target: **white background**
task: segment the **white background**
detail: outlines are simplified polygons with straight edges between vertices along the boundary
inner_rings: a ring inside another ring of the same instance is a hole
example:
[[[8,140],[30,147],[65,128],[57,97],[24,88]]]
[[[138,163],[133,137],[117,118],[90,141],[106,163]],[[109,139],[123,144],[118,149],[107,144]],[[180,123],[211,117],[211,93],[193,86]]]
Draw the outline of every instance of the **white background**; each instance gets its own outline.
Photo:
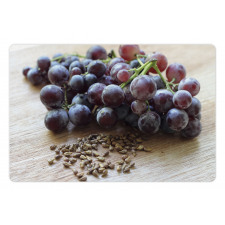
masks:
[[[195,225],[206,224],[225,225],[224,211],[225,207],[225,165],[224,126],[224,82],[225,72],[224,68],[225,62],[224,8],[221,1],[199,1],[195,0],[183,1],[179,0],[159,1],[131,1],[116,1],[97,0],[91,1],[77,0],[51,1],[44,0],[34,1],[28,0],[12,1],[1,1],[0,12],[0,34],[1,44],[0,55],[1,109],[0,138],[1,142],[0,157],[0,224],[34,225],[51,224],[108,224],[152,224]],[[81,183],[14,183],[9,180],[8,131],[8,82],[15,82],[8,79],[8,50],[10,45],[17,43],[31,44],[36,43],[60,43],[64,44],[73,43],[160,43],[178,43],[215,44],[217,51],[217,179],[211,183]]]

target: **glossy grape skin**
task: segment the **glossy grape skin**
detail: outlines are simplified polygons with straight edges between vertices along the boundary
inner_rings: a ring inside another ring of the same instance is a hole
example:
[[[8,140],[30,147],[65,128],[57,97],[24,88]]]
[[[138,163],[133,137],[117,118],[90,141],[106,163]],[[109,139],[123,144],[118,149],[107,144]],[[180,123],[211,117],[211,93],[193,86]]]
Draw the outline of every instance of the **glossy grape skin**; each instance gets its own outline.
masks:
[[[153,134],[157,132],[159,129],[161,123],[161,119],[159,115],[156,112],[148,111],[147,112],[141,115],[138,121],[138,126],[141,132],[149,134]]]
[[[125,102],[130,105],[135,99],[131,93],[130,88],[130,84],[128,84],[128,85],[123,88],[123,89],[125,96]]]
[[[192,100],[192,102],[190,106],[186,109],[185,110],[187,113],[189,117],[196,117],[199,113],[200,115],[201,109],[201,103],[197,98],[193,97]]]
[[[79,69],[83,72],[81,73],[85,73],[85,71],[86,71],[84,66],[81,62],[77,61],[73,61],[70,65],[69,67],[69,71],[70,71],[75,67],[81,68]]]
[[[189,92],[184,90],[179,90],[181,91],[178,91],[174,94],[173,99],[173,103],[176,108],[181,109],[186,109],[191,105],[192,101],[192,97],[190,93]]]
[[[102,99],[103,103],[107,106],[109,106],[113,108],[120,106],[123,102],[125,98],[125,96],[123,90],[120,86],[112,84],[105,87],[102,93]]]
[[[123,63],[118,63],[116,64],[112,67],[112,68],[110,72],[110,77],[111,75],[112,79],[118,81],[117,77],[117,73],[121,70],[123,69],[128,70],[132,69],[131,68],[129,64]]]
[[[77,95],[77,92],[73,90],[69,87],[67,87],[66,90],[67,99],[67,103],[70,104],[72,103],[72,99]],[[63,91],[65,95],[65,91],[63,87]]]
[[[43,72],[44,71],[48,71],[49,68],[51,64],[51,60],[46,56],[42,56],[38,58],[37,62],[37,66],[39,69],[39,70]]]
[[[131,105],[131,109],[133,112],[134,113],[138,115],[140,115],[146,112],[147,110],[147,105],[145,101],[136,100],[132,102]]]
[[[169,128],[169,127],[166,121],[166,115],[162,115],[164,116],[161,116],[161,123],[160,128],[164,133],[171,134],[175,133],[175,131]]]
[[[107,86],[111,84],[117,84],[119,83],[111,78],[113,77],[104,75],[102,77],[98,79],[98,82],[101,83],[105,84]]]
[[[87,66],[94,60],[90,59],[85,59],[82,61],[82,65],[83,64],[85,68],[85,73],[87,70]]]
[[[163,81],[160,77],[161,76],[152,76],[152,79],[156,82],[157,88],[157,90],[162,89],[166,88],[165,87],[165,85]]]
[[[140,65],[139,61],[136,59],[135,59],[131,61],[130,64],[131,68],[138,68]],[[145,63],[145,59],[143,58],[139,59],[144,63]]]
[[[71,77],[75,75],[81,75],[82,73],[81,69],[79,67],[75,67],[71,69],[70,72],[70,77]]]
[[[88,90],[87,95],[88,93],[88,100],[91,104],[98,105],[103,105],[102,99],[102,95],[103,89],[107,86],[101,83],[94,83],[96,84],[91,85]]]
[[[97,78],[99,78],[103,76],[105,74],[106,70],[106,66],[102,61],[98,60],[95,60],[93,61],[88,64],[87,71],[89,73],[96,75]]]
[[[41,74],[37,68],[33,68],[29,70],[27,74],[27,79],[34,85],[39,85],[43,82],[43,78]]]
[[[168,112],[168,111],[174,107],[173,104],[173,94],[169,91],[165,89],[159,89],[161,90],[157,90],[157,91],[154,97],[153,96],[154,107],[157,112],[164,113]]]
[[[51,83],[56,85],[59,86],[63,87],[68,82],[70,75],[69,77],[69,72],[64,66],[60,65],[56,65],[52,67],[51,67],[48,72],[48,77]]]
[[[149,60],[155,60],[155,59],[157,60],[157,64],[158,68],[160,71],[161,72],[162,72],[166,69],[168,64],[168,60],[167,60],[166,56],[161,53],[157,52],[156,52],[152,54]],[[157,74],[157,73],[153,67],[151,68],[150,68],[149,72],[156,74]]]
[[[84,91],[84,87],[85,83],[84,78],[82,75],[76,75],[72,76],[69,82],[69,84],[72,89],[73,90],[79,93],[79,92],[83,92]]]
[[[124,103],[123,104],[118,107],[117,107],[114,109],[117,115],[118,120],[122,120],[125,119],[128,114],[130,110],[130,109],[129,105],[128,105]]]
[[[200,120],[199,120],[196,118],[190,118],[188,123],[186,127],[181,131],[181,135],[186,138],[193,138],[198,136],[201,132],[202,128]]]
[[[157,89],[157,87],[155,81],[147,75],[141,75],[137,77],[131,82],[130,89],[132,95],[135,99],[143,101],[151,99],[155,94]]]
[[[88,99],[87,94],[78,94],[72,99],[72,103],[80,104],[82,105],[86,105],[91,111],[94,107],[94,105],[89,102]]]
[[[200,89],[200,83],[194,78],[185,78],[181,80],[178,86],[178,90],[185,90],[191,93],[192,96],[196,96],[199,93]]]
[[[75,126],[86,125],[91,122],[91,112],[89,108],[86,105],[76,104],[71,107],[70,108],[68,113],[69,115],[69,119]]]
[[[56,109],[48,111],[45,117],[45,120],[44,120],[46,128],[54,132],[58,132],[61,131],[67,127],[69,120],[67,111],[63,109]]]
[[[55,85],[47,85],[43,87],[40,92],[40,99],[41,101],[47,108],[56,109],[61,107],[63,103],[64,99],[64,94],[60,87],[59,87]]]
[[[118,63],[125,63],[125,60],[122,58],[117,57],[115,58],[114,58],[109,62],[107,67],[108,71],[109,74],[113,66],[117,64]]]
[[[125,119],[125,123],[133,127],[138,127],[138,122],[139,116],[138,115],[133,113],[134,112],[130,112],[126,117]]]
[[[102,108],[97,114],[97,118],[96,118],[99,125],[104,128],[108,128],[107,129],[112,127],[116,124],[117,120],[117,116],[115,112],[112,108],[106,107]]]
[[[105,49],[101,46],[97,45],[90,47],[87,52],[86,54],[86,58],[94,60],[100,59],[102,59],[100,60],[107,59],[107,53]]]
[[[31,67],[27,66],[23,68],[22,72],[25,77],[27,77],[27,75],[30,69],[33,69]]]
[[[95,83],[97,83],[98,79],[97,78],[94,74],[85,74],[87,75],[83,76],[84,80],[84,85],[86,92],[90,86]]]
[[[174,63],[169,65],[166,71],[166,76],[169,82],[173,80],[174,77],[175,79],[174,83],[179,83],[180,81],[186,77],[186,71],[185,67],[181,64],[177,63]]]
[[[117,74],[117,78],[120,82],[124,82],[128,81],[132,74],[132,73],[127,70],[121,69],[123,70],[120,70]]]
[[[189,120],[188,115],[184,110],[181,110],[179,109],[174,108],[169,110],[166,116],[166,123],[168,124],[169,128],[175,131],[180,131],[186,127],[188,123]]]
[[[66,59],[67,58],[61,56],[63,56],[63,54],[61,53],[57,53],[55,54],[54,54],[52,58],[52,62],[56,62],[60,63],[65,61]],[[59,59],[56,58],[61,57],[62,57],[62,58]]]
[[[136,59],[136,55],[140,53],[140,49],[138,45],[120,45],[119,48],[119,53],[122,58],[128,61],[130,61],[134,59]]]

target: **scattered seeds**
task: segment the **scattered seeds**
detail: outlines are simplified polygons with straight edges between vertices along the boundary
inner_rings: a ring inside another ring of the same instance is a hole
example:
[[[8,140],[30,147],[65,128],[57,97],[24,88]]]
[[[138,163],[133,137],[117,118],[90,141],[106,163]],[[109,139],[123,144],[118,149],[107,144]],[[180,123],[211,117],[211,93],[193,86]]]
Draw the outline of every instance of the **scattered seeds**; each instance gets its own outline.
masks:
[[[48,164],[51,165],[54,163],[54,159],[50,159],[52,160],[48,160]]]

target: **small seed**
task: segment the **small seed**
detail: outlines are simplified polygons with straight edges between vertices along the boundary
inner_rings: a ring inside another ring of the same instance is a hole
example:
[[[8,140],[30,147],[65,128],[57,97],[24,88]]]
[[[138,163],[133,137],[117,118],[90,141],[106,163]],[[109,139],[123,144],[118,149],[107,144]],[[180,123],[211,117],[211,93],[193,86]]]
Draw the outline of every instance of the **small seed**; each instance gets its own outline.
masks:
[[[86,155],[92,155],[92,151],[90,150],[86,151],[85,150]]]
[[[61,159],[62,155],[56,155],[55,158],[55,160],[57,160]]]
[[[58,145],[51,145],[50,148],[50,150],[55,150],[57,146]]]
[[[135,166],[135,162],[134,162],[130,164],[130,168],[133,168]]]
[[[121,154],[126,154],[127,152],[127,150],[122,150],[118,152]]]
[[[127,173],[130,172],[130,167],[129,166],[125,166],[123,170],[123,172]]]
[[[85,155],[81,155],[80,158],[80,159],[84,159],[82,160],[86,159],[86,156]]]
[[[96,177],[98,177],[98,173],[97,170],[93,170],[92,172],[92,176],[93,175]]]
[[[48,164],[51,165],[54,163],[54,159],[50,159],[52,160],[48,160]]]
[[[79,158],[81,155],[81,153],[74,153],[73,156],[75,158]]]
[[[98,172],[101,173],[106,169],[104,168],[98,168]]]
[[[109,148],[109,145],[103,142],[102,145],[103,148]]]
[[[144,141],[142,139],[138,138],[136,140],[137,143],[142,143]]]
[[[63,164],[65,168],[68,168],[72,165],[70,163],[64,162]]]
[[[125,160],[126,163],[130,163],[131,162],[131,158],[129,157],[128,156]]]
[[[103,177],[107,176],[108,172],[109,171],[105,169],[102,174],[102,178]]]
[[[135,150],[133,150],[131,151],[133,156],[135,157],[137,154]]]
[[[117,161],[118,166],[119,165],[123,165],[124,163],[124,161]]]
[[[86,176],[82,176],[84,177],[79,178],[79,181],[87,181],[87,177]]]
[[[106,151],[103,155],[103,157],[105,157],[109,155],[109,151]]]
[[[72,155],[72,152],[66,152],[65,151],[64,156],[69,157]]]
[[[63,158],[64,162],[69,162],[69,158],[65,157]]]
[[[78,171],[73,169],[72,170],[75,176],[76,175],[78,174]]]
[[[109,146],[109,151],[111,151],[111,153],[114,149],[112,145]]]
[[[97,151],[93,151],[93,155],[96,157],[100,156],[99,155],[99,153]]]
[[[110,169],[114,169],[115,167],[115,165],[114,164],[110,164],[108,165]]]
[[[100,156],[98,156],[97,159],[98,161],[103,162],[105,161],[105,158]]]
[[[58,150],[55,150],[55,154],[60,154],[60,150],[56,149]]]
[[[73,164],[77,162],[77,159],[73,158],[72,158],[68,161],[72,164]]]
[[[144,151],[151,152],[152,152],[152,148],[146,147],[145,146]]]
[[[80,178],[85,175],[84,174],[83,172],[79,172],[81,173],[77,173],[77,177]]]
[[[82,168],[82,170],[85,166],[85,165],[84,161],[81,161],[80,164],[80,168]]]
[[[128,156],[127,154],[126,154],[121,157],[124,161]]]
[[[140,151],[144,150],[144,146],[143,145],[139,145],[137,148],[137,150],[141,150]]]
[[[120,165],[117,166],[117,170],[119,173],[122,169],[122,166]]]

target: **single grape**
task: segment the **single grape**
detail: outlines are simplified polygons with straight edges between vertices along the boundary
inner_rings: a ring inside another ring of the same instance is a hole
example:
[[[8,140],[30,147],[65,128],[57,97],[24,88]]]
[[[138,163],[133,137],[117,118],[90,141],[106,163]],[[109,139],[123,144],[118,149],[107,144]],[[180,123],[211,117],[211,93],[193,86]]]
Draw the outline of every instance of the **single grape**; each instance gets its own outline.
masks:
[[[124,82],[128,81],[132,74],[132,73],[127,70],[123,69],[121,70],[117,73],[117,78],[120,82]]]
[[[85,68],[83,64],[81,62],[77,61],[73,61],[70,65],[69,67],[69,71],[70,71],[75,67],[81,68],[79,69],[83,72],[81,73],[85,73]]]
[[[125,101],[129,106],[135,99],[131,93],[130,88],[130,84],[128,84],[128,85],[123,88],[123,89],[125,96]]]
[[[186,127],[188,123],[189,120],[188,115],[184,110],[180,110],[180,109],[173,108],[168,111],[166,118],[166,123],[168,124],[169,128],[175,131],[180,131]]]
[[[157,64],[158,68],[160,71],[161,72],[163,72],[166,68],[168,64],[168,60],[167,60],[166,56],[158,52],[154,52],[156,53],[153,53],[149,59],[147,57],[147,60],[157,60]],[[157,73],[153,67],[151,68],[150,68],[149,72],[156,74]]]
[[[69,120],[67,111],[63,109],[54,109],[49,111],[48,111],[45,117],[45,120],[44,120],[46,128],[54,132],[58,132],[61,131],[67,127]]]
[[[48,77],[51,83],[61,87],[65,85],[65,83],[66,85],[69,79],[69,72],[64,66],[60,65],[56,65],[52,67],[51,67],[48,72]]]
[[[103,103],[107,106],[113,107],[114,108],[120,106],[123,102],[125,98],[124,93],[121,87],[117,85],[112,84],[105,87],[102,93],[102,99]]]
[[[185,67],[181,64],[177,63],[174,63],[169,65],[166,71],[166,76],[168,80],[169,81],[173,81],[171,80],[175,79],[174,83],[178,83],[183,79],[186,77],[186,71]]]
[[[31,67],[27,66],[25,67],[24,67],[22,72],[25,77],[27,77],[27,75],[30,69],[33,69]]]
[[[144,101],[150,99],[155,95],[157,88],[155,81],[147,75],[141,75],[132,80],[130,87],[131,94],[132,94],[135,99]]]
[[[62,53],[57,53],[55,54],[54,54],[52,58],[52,62],[56,62],[60,63],[65,61],[66,60],[65,57],[64,58]],[[61,58],[58,58],[59,57]]]
[[[139,54],[142,55],[146,55],[146,53],[142,50],[141,49]]]
[[[117,81],[113,80],[111,76],[104,75],[98,79],[98,82],[101,83],[105,84],[107,86],[111,84],[118,84]]]
[[[168,112],[168,111],[174,107],[173,104],[173,94],[169,91],[165,89],[159,89],[161,90],[157,90],[157,91],[154,97],[153,96],[154,107],[157,112],[164,113]]]
[[[160,77],[161,76],[152,76],[152,78],[156,83],[157,87],[157,91],[159,89],[165,89],[165,85],[163,81]]]
[[[39,69],[39,70],[43,72],[44,71],[48,71],[48,68],[49,70],[51,64],[51,60],[47,57],[46,56],[42,56],[38,58],[37,62],[37,66]]]
[[[34,85],[39,85],[43,82],[43,78],[41,74],[37,68],[32,68],[34,69],[30,69],[27,74],[27,79]]]
[[[81,75],[75,75],[73,76],[72,76],[69,82],[69,84],[72,89],[73,90],[79,93],[84,91],[84,85],[85,85],[84,81],[84,77]]]
[[[92,61],[92,59],[86,59],[86,58],[82,61],[82,65],[83,64],[85,68],[85,72],[87,72],[87,67]]]
[[[194,78],[185,78],[181,80],[178,86],[178,90],[185,90],[191,93],[192,96],[196,96],[199,93],[200,89],[200,83]]]
[[[118,81],[117,76],[118,72],[123,69],[128,70],[132,69],[131,68],[129,64],[123,63],[119,63],[115,64],[112,68],[110,72],[110,75],[113,79],[114,80]]]
[[[122,58],[128,61],[130,61],[134,59],[135,59],[137,54],[140,54],[140,49],[138,45],[120,45],[119,49],[119,53]]]
[[[170,128],[167,123],[166,119],[166,115],[162,115],[161,118],[161,123],[160,127],[163,132],[166,133],[171,134],[175,133],[175,131],[171,129]]]
[[[135,59],[131,61],[130,64],[131,68],[138,68],[140,65],[139,61],[136,59]],[[139,59],[143,62],[141,63],[145,63],[145,59],[143,58]]]
[[[89,108],[86,105],[76,104],[71,107],[70,108],[68,113],[69,115],[69,120],[76,126],[82,125],[86,125],[86,124],[90,123],[91,119],[91,112]]]
[[[117,116],[115,112],[112,108],[106,107],[102,108],[97,114],[97,121],[100,126],[104,128],[110,128],[114,126],[116,124],[117,120]]]
[[[130,109],[129,105],[123,103],[123,104],[118,107],[114,109],[117,115],[118,120],[122,120],[125,119],[128,114],[130,110]]]
[[[98,60],[93,60],[95,61],[90,62],[87,68],[87,72],[90,73],[94,74],[98,78],[102,77],[105,73],[106,71],[106,66],[102,61]]]
[[[55,85],[47,85],[43,87],[40,92],[40,99],[41,101],[47,108],[56,109],[61,107],[63,103],[64,99],[64,94],[60,87],[59,87]]]
[[[86,58],[94,60],[100,59],[102,59],[100,60],[107,59],[107,53],[105,49],[101,46],[97,45],[90,47],[87,52],[86,54]]]
[[[146,112],[147,110],[147,105],[145,101],[136,100],[132,102],[131,105],[131,109],[133,112],[134,113],[140,115]]]
[[[87,94],[78,94],[72,99],[72,103],[84,105],[87,106],[91,111],[93,108],[95,106],[88,101],[88,97]]]
[[[115,58],[114,58],[109,62],[107,68],[108,68],[108,72],[109,74],[113,66],[117,64],[118,63],[125,63],[125,60],[122,58],[117,57]]]
[[[103,89],[107,86],[101,83],[96,83],[92,85],[91,85],[88,90],[87,95],[88,93],[88,99],[91,104],[98,105],[103,105],[102,99],[102,95]]]
[[[201,103],[197,98],[193,97],[192,100],[192,102],[190,106],[186,109],[185,110],[187,113],[189,117],[196,117],[201,111]]]
[[[93,74],[89,74],[91,73],[87,74],[84,76],[83,75],[84,81],[85,90],[89,90],[87,89],[93,84],[97,82],[97,77]]]
[[[81,75],[82,73],[81,69],[79,67],[75,67],[71,69],[70,72],[70,77],[71,77],[75,75]]]
[[[60,63],[56,61],[51,61],[51,63],[50,67],[52,67],[56,65],[60,65]]]
[[[152,134],[156,133],[159,129],[161,123],[161,119],[159,115],[156,112],[148,111],[147,112],[141,115],[138,121],[138,126],[141,132],[145,133]]]
[[[184,90],[180,90],[176,92],[173,97],[173,103],[176,108],[181,109],[186,109],[191,105],[192,101],[192,97],[190,93],[188,91]]]
[[[181,131],[181,135],[184,137],[189,138],[193,138],[198,136],[201,132],[202,127],[201,124],[200,120],[199,120],[196,118],[190,118],[188,123],[186,127]]]
[[[138,127],[138,122],[139,116],[138,115],[133,113],[134,112],[130,112],[126,117],[125,119],[125,123],[133,127]]]

